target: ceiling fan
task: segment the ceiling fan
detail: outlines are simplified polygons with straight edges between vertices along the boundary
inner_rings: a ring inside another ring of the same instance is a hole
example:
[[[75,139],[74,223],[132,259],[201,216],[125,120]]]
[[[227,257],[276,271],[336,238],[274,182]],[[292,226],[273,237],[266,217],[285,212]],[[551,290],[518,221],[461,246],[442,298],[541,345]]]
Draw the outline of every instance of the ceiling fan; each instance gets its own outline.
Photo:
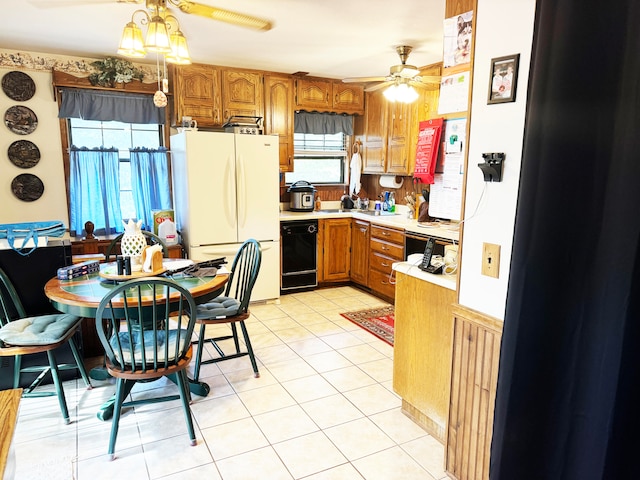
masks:
[[[266,31],[271,29],[273,25],[271,21],[257,17],[204,4],[190,1],[191,0],[56,0],[32,0],[31,3],[40,8],[55,7],[84,4],[119,3],[130,4],[140,4],[145,3],[147,10],[154,11],[164,11],[170,6],[174,6],[182,12],[188,14],[192,14],[234,25],[261,31]]]
[[[441,76],[419,76],[420,70],[415,66],[406,64],[407,58],[412,50],[412,46],[396,46],[396,51],[400,58],[402,64],[391,66],[389,76],[371,77],[362,77],[346,78],[341,81],[347,83],[351,83],[355,82],[360,83],[381,82],[365,88],[365,91],[375,91],[394,84],[404,84],[419,88],[437,88],[440,84]]]

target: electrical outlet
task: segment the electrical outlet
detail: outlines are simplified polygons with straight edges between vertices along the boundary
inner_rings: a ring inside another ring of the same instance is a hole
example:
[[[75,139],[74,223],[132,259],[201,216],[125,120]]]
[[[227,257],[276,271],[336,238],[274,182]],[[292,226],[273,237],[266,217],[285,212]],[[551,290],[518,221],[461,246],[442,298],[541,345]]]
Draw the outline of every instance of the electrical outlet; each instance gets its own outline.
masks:
[[[481,274],[495,278],[499,278],[500,256],[500,245],[487,243],[483,243]]]

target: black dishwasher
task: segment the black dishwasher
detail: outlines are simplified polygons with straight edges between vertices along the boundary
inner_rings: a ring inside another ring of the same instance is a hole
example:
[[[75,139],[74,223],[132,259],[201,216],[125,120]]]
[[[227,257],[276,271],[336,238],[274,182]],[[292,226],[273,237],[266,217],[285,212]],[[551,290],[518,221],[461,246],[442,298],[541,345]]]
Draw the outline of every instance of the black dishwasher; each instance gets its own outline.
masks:
[[[281,222],[281,291],[286,291],[317,286],[317,241],[318,225],[317,220],[302,220],[298,221]]]

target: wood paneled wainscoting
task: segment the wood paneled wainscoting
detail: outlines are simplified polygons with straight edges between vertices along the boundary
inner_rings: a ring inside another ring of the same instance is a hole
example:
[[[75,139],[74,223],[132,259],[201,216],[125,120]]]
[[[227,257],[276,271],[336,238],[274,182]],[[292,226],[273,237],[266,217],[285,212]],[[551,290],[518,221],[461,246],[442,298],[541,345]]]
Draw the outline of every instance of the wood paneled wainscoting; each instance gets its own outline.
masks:
[[[453,355],[452,360],[450,406],[447,427],[447,435],[445,451],[445,463],[447,474],[458,480],[488,480],[490,453],[502,330],[502,321],[454,303],[452,310],[454,321]]]

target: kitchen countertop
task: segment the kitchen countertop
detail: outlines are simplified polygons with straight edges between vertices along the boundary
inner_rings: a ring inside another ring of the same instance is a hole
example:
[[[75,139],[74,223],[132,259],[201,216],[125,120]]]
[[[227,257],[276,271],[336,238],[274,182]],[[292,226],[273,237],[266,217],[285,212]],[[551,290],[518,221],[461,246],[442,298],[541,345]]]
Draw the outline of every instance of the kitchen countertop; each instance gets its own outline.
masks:
[[[403,273],[424,281],[452,290],[456,290],[456,275],[440,274],[433,274],[425,272],[422,270],[415,264],[406,261],[404,262],[399,262],[393,263],[392,268],[394,271]]]
[[[280,211],[280,221],[289,221],[319,219],[342,218],[355,218],[377,224],[402,229],[409,233],[416,233],[421,235],[440,238],[455,241],[459,241],[459,225],[454,222],[450,223],[440,222],[430,222],[427,224],[419,224],[415,218],[407,218],[407,211],[405,206],[398,205],[399,213],[394,215],[372,215],[358,210],[338,211],[338,208],[328,208],[317,211],[305,212],[297,212],[286,210]]]

